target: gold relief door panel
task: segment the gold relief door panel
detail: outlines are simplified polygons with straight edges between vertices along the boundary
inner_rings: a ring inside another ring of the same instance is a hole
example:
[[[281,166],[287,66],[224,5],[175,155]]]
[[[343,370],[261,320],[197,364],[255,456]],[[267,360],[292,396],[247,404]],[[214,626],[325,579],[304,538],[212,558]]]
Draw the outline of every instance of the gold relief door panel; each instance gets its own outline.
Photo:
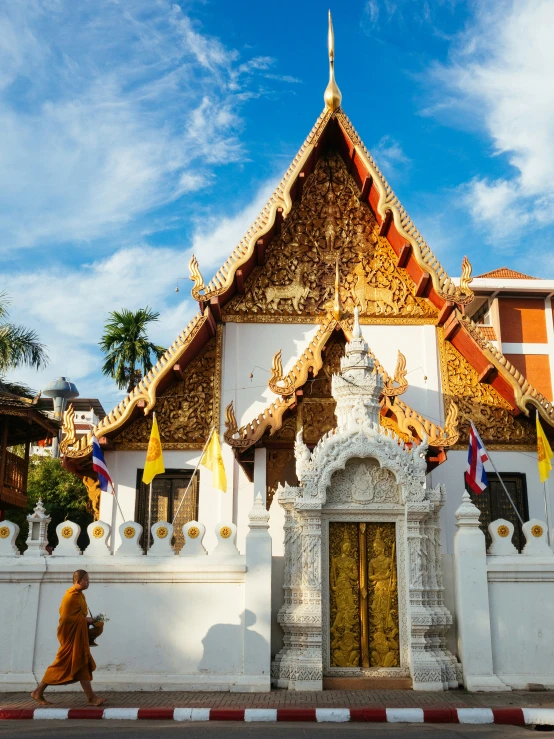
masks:
[[[329,526],[330,666],[344,668],[399,667],[399,649],[398,604],[395,523],[357,523],[331,522]]]

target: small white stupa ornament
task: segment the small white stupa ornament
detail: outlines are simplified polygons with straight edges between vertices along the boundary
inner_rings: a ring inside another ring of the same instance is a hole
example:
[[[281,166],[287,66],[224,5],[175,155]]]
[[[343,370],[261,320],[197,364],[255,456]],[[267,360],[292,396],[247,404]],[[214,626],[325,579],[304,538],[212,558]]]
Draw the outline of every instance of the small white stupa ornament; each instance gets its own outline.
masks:
[[[29,533],[26,541],[27,549],[24,553],[24,556],[35,557],[48,556],[49,554],[45,547],[48,545],[48,525],[51,521],[51,517],[47,515],[41,499],[39,499],[34,511],[27,518],[29,525]]]

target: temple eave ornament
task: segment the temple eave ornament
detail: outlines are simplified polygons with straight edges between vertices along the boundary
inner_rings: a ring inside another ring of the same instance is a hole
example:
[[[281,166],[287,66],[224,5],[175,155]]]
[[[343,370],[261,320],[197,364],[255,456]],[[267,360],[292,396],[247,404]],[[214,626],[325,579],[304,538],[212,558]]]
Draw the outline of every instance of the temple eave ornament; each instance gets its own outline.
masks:
[[[189,265],[190,278],[194,284],[191,293],[193,298],[197,301],[202,300],[204,296],[200,293],[206,289],[199,267],[198,261],[194,254],[192,256]]]

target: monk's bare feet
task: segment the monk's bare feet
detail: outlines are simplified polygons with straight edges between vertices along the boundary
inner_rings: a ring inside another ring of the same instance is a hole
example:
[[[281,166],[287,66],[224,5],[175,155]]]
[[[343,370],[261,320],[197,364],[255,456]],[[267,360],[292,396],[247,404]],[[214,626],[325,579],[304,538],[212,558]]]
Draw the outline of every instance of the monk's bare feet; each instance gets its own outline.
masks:
[[[106,698],[101,698],[97,696],[93,696],[95,697],[90,700],[89,699],[88,705],[91,706],[98,707],[104,704],[106,700]]]
[[[46,700],[43,695],[39,695],[37,691],[33,691],[30,696],[37,702],[41,705],[52,705],[52,703]]]

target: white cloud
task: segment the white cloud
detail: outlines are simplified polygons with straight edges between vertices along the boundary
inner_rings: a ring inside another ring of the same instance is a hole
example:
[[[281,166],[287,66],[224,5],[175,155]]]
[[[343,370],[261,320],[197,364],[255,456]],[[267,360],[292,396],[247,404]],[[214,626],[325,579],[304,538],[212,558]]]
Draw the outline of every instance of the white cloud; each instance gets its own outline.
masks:
[[[209,184],[214,166],[238,161],[245,154],[239,136],[242,125],[241,107],[248,96],[257,92],[274,60],[264,57],[241,61],[238,52],[201,31],[178,5],[166,0],[135,0],[132,4],[103,0],[91,4],[62,0],[22,0],[4,5],[0,13],[0,211],[0,250],[93,239],[112,232],[144,213]]]
[[[550,0],[503,0],[495,3],[483,2],[478,5],[475,21],[459,39],[448,66],[434,69],[434,79],[440,83],[441,107],[455,111],[462,123],[481,124],[492,142],[494,155],[505,155],[513,171],[497,179],[476,177],[462,189],[466,202],[477,224],[494,240],[515,240],[527,229],[554,222],[554,87],[551,80],[554,67],[554,47],[551,30],[554,26],[554,3]],[[445,90],[449,96],[445,101]]]
[[[384,135],[375,146],[371,148],[371,152],[378,165],[385,173],[388,177],[394,174],[401,166],[405,166],[409,164],[410,160],[404,152],[399,142],[389,135]]]
[[[47,346],[50,362],[46,369],[39,372],[22,367],[8,375],[38,390],[55,376],[66,375],[74,381],[83,397],[100,397],[108,411],[122,396],[110,380],[101,375],[102,358],[98,345],[107,315],[111,311],[123,307],[134,310],[147,305],[160,313],[159,322],[151,324],[149,335],[152,341],[168,347],[186,326],[197,310],[197,305],[190,296],[191,283],[188,277],[188,264],[193,251],[197,254],[206,278],[218,269],[260,213],[275,183],[265,183],[248,205],[232,216],[212,219],[196,227],[190,247],[182,250],[142,245],[121,249],[110,256],[93,263],[64,268],[51,267],[10,275],[8,290],[12,298],[11,320],[36,329],[42,342]],[[179,295],[175,295],[174,288],[179,277]]]
[[[208,268],[204,272],[204,267],[216,266],[216,270],[230,254],[244,236],[248,228],[253,224],[267,202],[278,181],[277,179],[263,183],[251,203],[234,216],[215,216],[198,226],[192,241],[192,251],[198,258],[205,280],[208,275]]]

